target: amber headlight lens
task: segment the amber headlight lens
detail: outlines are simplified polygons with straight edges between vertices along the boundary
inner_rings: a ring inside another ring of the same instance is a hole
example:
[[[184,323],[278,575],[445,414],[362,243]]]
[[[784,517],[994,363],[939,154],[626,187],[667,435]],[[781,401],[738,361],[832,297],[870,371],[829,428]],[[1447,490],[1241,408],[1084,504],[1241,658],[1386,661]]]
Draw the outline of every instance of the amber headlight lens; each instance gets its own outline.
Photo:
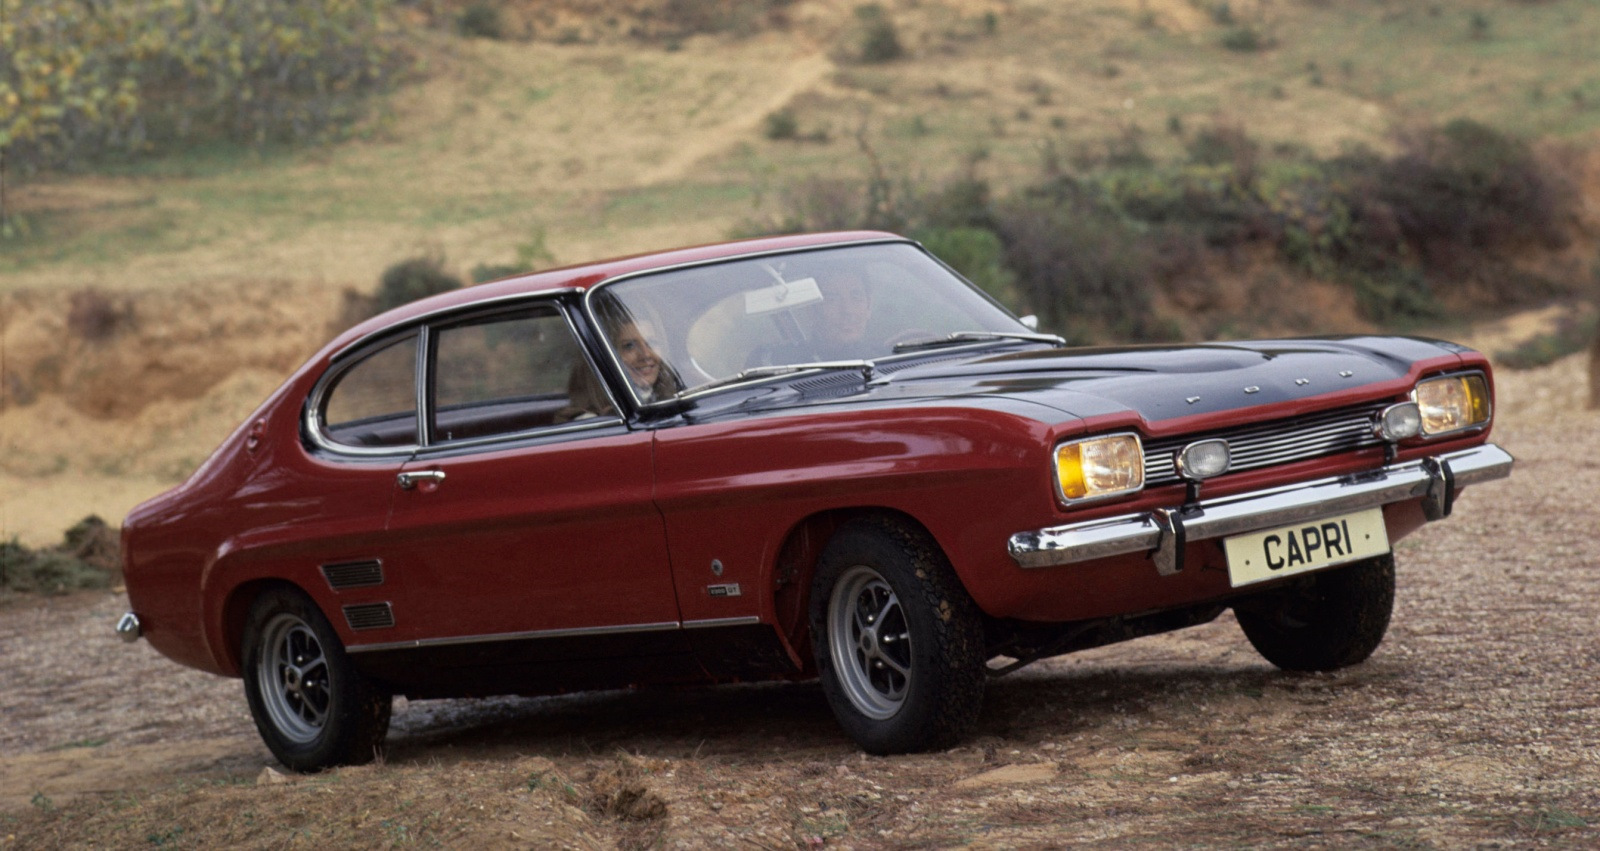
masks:
[[[1424,436],[1431,437],[1481,426],[1487,423],[1490,417],[1490,406],[1487,382],[1482,374],[1469,374],[1434,379],[1418,383],[1412,394],[1421,414],[1421,431]]]
[[[1142,447],[1138,436],[1133,434],[1120,434],[1060,444],[1055,451],[1057,473],[1061,496],[1068,502],[1096,499],[1136,492],[1144,486],[1144,471]]]

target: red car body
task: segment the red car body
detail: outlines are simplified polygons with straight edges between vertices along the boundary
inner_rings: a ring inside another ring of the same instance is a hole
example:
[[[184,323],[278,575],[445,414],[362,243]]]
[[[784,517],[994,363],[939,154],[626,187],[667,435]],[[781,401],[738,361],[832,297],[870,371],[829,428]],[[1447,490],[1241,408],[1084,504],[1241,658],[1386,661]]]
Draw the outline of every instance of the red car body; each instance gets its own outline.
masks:
[[[1181,525],[1287,489],[1342,488],[1327,510],[1378,500],[1389,542],[1448,512],[1461,485],[1506,474],[1511,459],[1488,443],[1489,419],[1445,436],[1372,440],[1197,480],[1155,481],[1125,496],[1079,502],[1063,498],[1055,454],[1064,441],[1127,432],[1148,446],[1312,420],[1326,412],[1403,406],[1422,380],[1463,375],[1486,393],[1493,387],[1487,359],[1461,346],[1407,338],[1277,341],[1241,346],[1163,347],[1073,351],[1017,336],[892,355],[891,376],[844,372],[840,387],[796,391],[797,381],[840,376],[838,368],[746,377],[717,387],[715,371],[673,405],[640,397],[602,331],[596,289],[678,270],[718,270],[733,262],[803,263],[820,252],[919,250],[888,234],[854,233],[787,237],[681,250],[533,274],[434,296],[364,322],[334,339],[285,382],[184,484],[135,508],[124,524],[125,577],[135,620],[124,629],[180,663],[225,676],[248,676],[252,608],[272,588],[305,596],[330,625],[340,652],[375,693],[430,697],[813,676],[819,672],[817,564],[840,530],[867,519],[901,528],[944,559],[976,609],[985,644],[978,656],[1025,660],[1207,621],[1226,606],[1289,581],[1234,587],[1223,537],[1263,522],[1240,521],[1220,535],[1182,535]],[[345,363],[397,328],[431,346],[468,316],[534,307],[569,324],[618,408],[615,414],[452,445],[429,371],[418,397],[429,437],[391,451],[341,451],[320,423]],[[298,755],[275,751],[297,769],[361,758],[359,753]],[[916,739],[866,747],[893,750],[947,742],[945,733]],[[663,351],[662,361],[688,371],[694,358]],[[646,305],[666,322],[677,301]],[[1380,498],[1371,495],[1375,476],[1393,485]],[[267,672],[266,686],[303,673]],[[744,317],[766,310],[744,295]]]

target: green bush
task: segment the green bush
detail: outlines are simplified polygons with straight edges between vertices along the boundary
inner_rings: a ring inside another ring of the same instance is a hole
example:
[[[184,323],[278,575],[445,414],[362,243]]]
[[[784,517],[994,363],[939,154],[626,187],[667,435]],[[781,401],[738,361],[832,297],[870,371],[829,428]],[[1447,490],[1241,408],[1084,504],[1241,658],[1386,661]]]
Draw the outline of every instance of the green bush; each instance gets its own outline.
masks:
[[[428,296],[462,287],[461,279],[445,271],[442,258],[431,256],[408,258],[389,267],[382,274],[378,291],[374,299],[374,313],[380,313]]]
[[[875,3],[857,7],[856,13],[861,25],[859,36],[858,61],[871,64],[891,62],[904,56],[904,49],[899,39],[896,26],[880,6]]]
[[[1258,30],[1249,26],[1234,26],[1224,32],[1220,40],[1221,45],[1231,51],[1246,53],[1261,51],[1270,45],[1269,40]]]
[[[493,39],[497,40],[503,37],[504,25],[500,7],[492,3],[479,1],[471,3],[461,11],[456,20],[457,30],[462,36]]]
[[[1005,247],[996,233],[982,227],[960,226],[926,228],[913,232],[913,236],[931,252],[997,300],[1015,311],[1021,311],[1023,305],[1015,288],[1015,275],[1006,264]]]
[[[175,146],[200,138],[220,137],[248,143],[316,138],[363,115],[369,93],[385,88],[406,60],[390,14],[394,0],[322,0],[290,3],[277,0],[30,0],[7,3],[7,26],[0,29],[0,142],[11,168],[27,170],[72,165],[112,153],[136,153]]]
[[[951,181],[930,191],[916,200],[914,217],[931,227],[950,229],[974,228],[992,230],[994,221],[990,186],[987,181],[970,176]]]
[[[1562,220],[1575,198],[1572,187],[1553,177],[1536,160],[1526,142],[1471,119],[1457,119],[1441,127],[1404,137],[1404,152],[1372,171],[1373,195],[1392,209],[1402,236],[1421,249],[1429,263],[1455,268],[1470,263],[1481,249],[1532,243],[1556,249],[1565,245]]]
[[[1275,250],[1279,261],[1349,289],[1363,315],[1377,322],[1403,325],[1440,314],[1437,288],[1463,279],[1511,304],[1558,293],[1561,286],[1508,266],[1494,252],[1527,244],[1563,248],[1576,191],[1534,157],[1525,142],[1474,121],[1457,121],[1403,138],[1399,155],[1385,157],[1366,149],[1323,160],[1302,149],[1276,148],[1267,153],[1239,127],[1215,125],[1189,139],[1185,161],[1158,163],[1145,156],[1111,156],[1117,145],[1137,146],[1138,135],[1130,132],[1108,141],[1107,156],[1077,158],[1072,173],[1049,157],[1040,180],[997,200],[977,173],[976,157],[963,176],[918,192],[874,169],[867,181],[811,180],[787,193],[781,217],[749,226],[741,235],[872,227],[909,232],[965,275],[1009,305],[1028,304],[1056,331],[1082,341],[1113,334],[1131,340],[1170,338],[1176,329],[1154,314],[1157,304],[1180,304],[1192,312],[1217,304],[1203,279],[1206,256],[1251,257],[1250,248]]]
[[[796,139],[799,134],[799,128],[798,121],[793,112],[787,109],[783,109],[767,114],[764,120],[764,134],[766,138],[776,141],[791,140]]]
[[[998,232],[1006,247],[1007,264],[1015,275],[1020,297],[1040,313],[1049,327],[1075,341],[1087,341],[1109,331],[1123,338],[1148,339],[1158,332],[1151,309],[1159,277],[1155,240],[1145,231],[1103,205],[1081,186],[1065,179],[1045,189],[1000,205],[997,211]]]
[[[67,531],[62,545],[36,550],[23,546],[14,538],[8,542],[0,542],[0,591],[57,595],[79,590],[107,588],[120,569],[120,545],[116,532],[97,517],[88,517]]]

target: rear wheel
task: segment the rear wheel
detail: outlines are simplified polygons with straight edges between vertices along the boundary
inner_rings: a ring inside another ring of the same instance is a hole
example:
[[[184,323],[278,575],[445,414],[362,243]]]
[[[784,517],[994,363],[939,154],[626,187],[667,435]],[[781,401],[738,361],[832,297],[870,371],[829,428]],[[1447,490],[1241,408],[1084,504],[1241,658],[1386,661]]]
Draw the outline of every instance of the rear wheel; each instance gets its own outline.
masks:
[[[261,595],[252,606],[243,637],[245,692],[255,723],[269,749],[286,767],[307,773],[336,765],[369,763],[382,748],[390,717],[391,697],[373,685],[354,668],[330,623],[313,602],[302,593],[288,589],[273,589]]]
[[[1247,639],[1265,659],[1280,668],[1292,671],[1329,671],[1366,661],[1382,641],[1391,617],[1396,587],[1393,556],[1387,555],[1308,575],[1290,587],[1251,598],[1235,606],[1236,617]]]
[[[940,550],[924,533],[889,521],[859,521],[840,528],[823,552],[813,581],[810,612],[814,651],[824,692],[843,729],[865,750],[878,755],[947,747],[967,735],[977,722],[985,680],[982,625],[979,612]]]

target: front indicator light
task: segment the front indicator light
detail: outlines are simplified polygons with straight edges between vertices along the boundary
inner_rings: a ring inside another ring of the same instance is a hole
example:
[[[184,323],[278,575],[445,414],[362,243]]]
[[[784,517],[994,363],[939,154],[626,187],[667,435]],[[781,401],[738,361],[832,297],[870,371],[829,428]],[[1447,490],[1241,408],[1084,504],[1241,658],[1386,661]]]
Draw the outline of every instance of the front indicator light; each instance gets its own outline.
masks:
[[[1144,482],[1143,451],[1138,435],[1119,434],[1061,444],[1056,448],[1055,455],[1060,496],[1067,502],[1093,500],[1132,493],[1142,489]]]
[[[1490,406],[1487,382],[1481,373],[1443,377],[1419,383],[1411,394],[1419,409],[1422,434],[1428,438],[1483,426],[1490,420]]]

